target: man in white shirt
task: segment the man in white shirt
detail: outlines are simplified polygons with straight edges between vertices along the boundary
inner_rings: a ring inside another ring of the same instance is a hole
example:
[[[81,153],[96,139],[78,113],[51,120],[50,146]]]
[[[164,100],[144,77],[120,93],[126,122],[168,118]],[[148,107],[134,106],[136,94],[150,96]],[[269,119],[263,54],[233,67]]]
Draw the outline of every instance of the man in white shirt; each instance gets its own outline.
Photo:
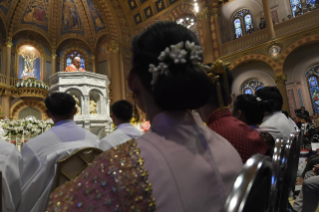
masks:
[[[265,87],[257,91],[256,91],[255,95],[261,98],[261,100],[266,101],[273,101],[274,103],[273,113],[265,116],[261,125],[260,124],[260,128],[264,130],[269,132],[273,137],[274,139],[281,138],[288,138],[291,133],[295,134],[295,130],[293,126],[290,122],[289,120],[282,112],[283,99],[277,87],[272,87],[268,86],[270,87]],[[279,131],[275,132],[267,129],[272,129],[270,128],[275,128]]]
[[[2,173],[2,212],[15,212],[21,202],[21,186],[22,188],[21,178],[23,166],[23,161],[21,155],[16,146],[3,140],[0,140],[0,169]]]
[[[121,100],[116,102],[111,106],[111,110],[112,112],[111,117],[115,126],[117,126],[117,129],[113,132],[101,140],[100,147],[103,151],[109,150],[110,149],[121,144],[122,144],[131,139],[135,139],[141,136],[143,134],[131,124],[130,121],[132,118],[133,111],[133,107],[131,103],[125,100]]]
[[[22,156],[24,164],[22,178],[22,193],[23,201],[19,208],[19,211],[37,212],[45,210],[47,202],[55,175],[56,165],[57,161],[67,156],[77,149],[81,149],[87,147],[99,147],[99,140],[97,136],[76,125],[76,124],[73,120],[77,110],[75,106],[76,104],[74,98],[68,94],[64,93],[52,93],[45,101],[48,116],[53,120],[55,125],[52,129],[28,141],[22,148]]]

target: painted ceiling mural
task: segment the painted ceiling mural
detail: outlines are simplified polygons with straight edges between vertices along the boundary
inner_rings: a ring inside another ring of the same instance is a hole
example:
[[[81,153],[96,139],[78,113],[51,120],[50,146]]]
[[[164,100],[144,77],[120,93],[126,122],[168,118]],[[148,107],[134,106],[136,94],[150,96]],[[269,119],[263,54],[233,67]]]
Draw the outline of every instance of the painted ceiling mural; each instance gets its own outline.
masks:
[[[84,31],[81,18],[80,19],[80,15],[74,2],[74,0],[63,0],[63,4],[62,21],[62,29],[61,33],[62,35],[68,33],[78,33],[84,35]]]
[[[12,2],[12,0],[0,0],[0,7],[2,11],[6,14],[7,14],[9,8]]]
[[[41,28],[47,32],[48,30],[48,14],[49,0],[34,0],[29,2],[27,8],[23,17],[21,21],[22,24],[32,24],[37,26]]]
[[[100,31],[101,30],[106,28],[105,23],[103,20],[103,19],[100,13],[96,7],[97,6],[93,4],[92,0],[87,0],[87,3],[89,7],[91,14],[94,25],[94,26],[96,33]]]

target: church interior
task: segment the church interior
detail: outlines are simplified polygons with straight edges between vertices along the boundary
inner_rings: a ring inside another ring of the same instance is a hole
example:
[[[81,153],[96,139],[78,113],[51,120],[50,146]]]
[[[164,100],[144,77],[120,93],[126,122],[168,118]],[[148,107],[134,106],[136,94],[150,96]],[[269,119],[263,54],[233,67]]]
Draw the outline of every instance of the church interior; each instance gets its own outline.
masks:
[[[155,23],[162,21],[172,21],[185,27],[194,32],[202,44],[204,59],[204,64],[213,63],[219,60],[226,64],[233,76],[231,95],[233,99],[242,94],[254,95],[258,90],[268,86],[274,86],[278,88],[283,99],[283,110],[287,111],[292,120],[297,118],[296,110],[304,107],[311,117],[315,117],[319,112],[319,32],[319,2],[315,0],[0,0],[0,126],[8,125],[12,127],[6,135],[7,140],[17,145],[20,152],[23,143],[35,136],[49,130],[53,125],[46,111],[45,99],[55,91],[66,92],[74,97],[78,111],[74,119],[77,124],[101,138],[115,130],[110,116],[112,103],[125,99],[134,105],[134,96],[128,85],[127,78],[132,68],[132,60],[131,43],[133,38]],[[139,108],[139,119],[131,122],[143,132],[145,132],[151,127],[148,118]],[[72,76],[64,71],[73,63],[75,58],[80,58],[81,67],[85,72],[75,72]],[[24,124],[23,119],[32,120],[34,128],[29,131],[20,130],[14,127]]]

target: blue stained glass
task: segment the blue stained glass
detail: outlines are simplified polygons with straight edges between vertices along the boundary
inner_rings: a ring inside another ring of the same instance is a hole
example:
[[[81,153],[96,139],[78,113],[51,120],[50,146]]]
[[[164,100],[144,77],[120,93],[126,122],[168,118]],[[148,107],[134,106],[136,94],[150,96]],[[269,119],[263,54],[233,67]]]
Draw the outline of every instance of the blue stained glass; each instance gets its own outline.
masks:
[[[299,8],[303,7],[301,5],[301,1],[299,0],[290,0],[290,4],[292,12],[292,16],[295,17],[295,12],[299,11]]]
[[[84,70],[85,68],[85,61],[82,57],[81,59],[81,66]]]
[[[306,4],[310,4],[313,8],[315,5],[315,0],[306,0]]]
[[[256,88],[256,91],[263,88],[263,87],[260,86]]]
[[[246,94],[248,94],[252,95],[253,93],[251,89],[247,89],[243,92]]]
[[[242,36],[242,31],[240,18],[239,20],[238,18],[234,20],[234,25],[236,38],[238,38]]]
[[[70,66],[71,64],[71,60],[72,62],[71,58],[67,58],[67,66]]]
[[[313,107],[315,111],[315,113],[319,113],[319,91],[317,77],[313,76],[311,76],[308,78],[308,82],[310,94],[312,101]]]
[[[245,15],[245,21],[246,31],[248,31],[248,30],[253,28],[252,19],[250,14],[246,14],[248,15]]]

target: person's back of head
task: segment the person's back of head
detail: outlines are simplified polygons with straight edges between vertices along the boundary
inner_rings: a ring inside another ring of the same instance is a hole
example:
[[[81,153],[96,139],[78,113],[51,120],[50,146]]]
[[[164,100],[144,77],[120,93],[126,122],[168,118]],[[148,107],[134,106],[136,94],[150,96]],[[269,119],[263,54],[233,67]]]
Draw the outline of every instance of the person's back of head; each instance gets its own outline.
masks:
[[[137,85],[130,83],[134,79],[133,77],[138,76],[143,86],[151,95],[154,99],[155,103],[161,110],[168,111],[187,110],[196,109],[207,103],[209,99],[210,80],[198,63],[202,63],[203,57],[200,42],[195,34],[185,27],[174,22],[158,22],[149,27],[142,33],[134,38],[132,42],[132,52],[133,56],[132,63],[132,68],[129,79],[129,85],[133,93],[137,92]],[[184,57],[180,60],[177,58],[174,59],[174,55]],[[144,111],[143,105],[139,105]],[[136,103],[141,104],[141,100]],[[192,54],[198,55],[193,57]]]
[[[273,106],[274,102],[272,101],[263,100],[260,98],[252,95],[244,94],[236,97],[233,108],[233,116],[237,118],[242,121],[248,125],[257,125],[261,124],[264,117],[265,112],[272,113],[271,109]]]
[[[279,89],[277,87],[267,86],[268,87],[263,87],[263,88],[256,91],[255,96],[259,97],[263,100],[266,101],[270,101],[271,99],[274,103],[274,106],[273,111],[277,112],[282,110],[283,103],[283,99],[281,94],[280,93]]]
[[[132,120],[133,112],[133,107],[131,103],[125,100],[121,100],[116,102],[111,106],[111,111],[117,120],[115,122],[114,117],[112,117],[115,125],[120,125],[118,124],[130,122],[131,118]],[[115,123],[116,122],[118,123]]]
[[[70,95],[66,93],[57,92],[49,95],[45,100],[45,104],[48,111],[48,115],[52,118],[54,122],[61,120],[73,119],[74,116],[76,112],[76,108],[75,107],[76,103],[73,97]]]

